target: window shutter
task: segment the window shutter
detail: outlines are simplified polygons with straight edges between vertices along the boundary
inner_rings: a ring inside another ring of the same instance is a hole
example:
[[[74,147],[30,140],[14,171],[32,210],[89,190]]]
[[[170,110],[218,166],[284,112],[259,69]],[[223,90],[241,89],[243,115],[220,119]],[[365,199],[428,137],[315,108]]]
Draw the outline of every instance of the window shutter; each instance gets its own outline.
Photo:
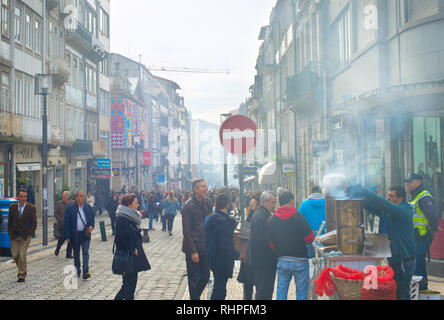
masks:
[[[439,13],[439,0],[409,0],[408,3],[408,21],[412,21],[427,17]]]

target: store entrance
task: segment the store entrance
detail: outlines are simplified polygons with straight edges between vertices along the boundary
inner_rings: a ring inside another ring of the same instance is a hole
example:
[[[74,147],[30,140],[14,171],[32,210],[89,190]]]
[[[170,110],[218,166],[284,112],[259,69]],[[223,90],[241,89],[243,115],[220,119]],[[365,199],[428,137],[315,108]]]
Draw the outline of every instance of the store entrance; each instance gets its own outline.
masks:
[[[23,188],[27,190],[28,191],[27,198],[27,202],[31,204],[36,205],[36,198],[35,194],[37,190],[37,185],[36,181],[38,180],[36,177],[36,171],[17,171],[16,182],[17,180],[16,187],[16,195],[18,195],[18,193],[19,189]]]

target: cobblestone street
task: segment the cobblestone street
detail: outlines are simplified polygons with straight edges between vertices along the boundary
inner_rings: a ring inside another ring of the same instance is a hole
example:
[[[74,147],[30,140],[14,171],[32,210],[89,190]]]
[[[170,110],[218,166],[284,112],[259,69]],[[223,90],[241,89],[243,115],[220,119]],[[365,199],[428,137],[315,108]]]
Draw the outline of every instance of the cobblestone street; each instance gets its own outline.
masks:
[[[73,268],[73,260],[65,259],[66,243],[62,248],[58,257],[53,254],[57,243],[52,236],[52,223],[49,224],[49,242],[47,247],[42,247],[42,228],[40,224],[37,230],[37,237],[32,240],[28,255],[28,275],[25,283],[17,283],[17,268],[11,258],[0,258],[0,300],[112,300],[121,287],[121,277],[113,274],[111,270],[113,240],[109,218],[105,215],[96,219],[96,228],[93,233],[90,249],[90,271],[93,277],[87,281],[78,279],[78,289],[65,289],[65,282],[71,275],[63,273],[66,266]],[[153,223],[156,231],[150,232],[150,243],[144,244],[144,248],[152,268],[150,271],[139,273],[138,283],[135,296],[135,300],[189,300],[189,294],[187,284],[185,257],[181,250],[182,241],[181,214],[174,221],[173,237],[168,236],[168,232],[161,232],[161,221]],[[240,263],[236,261],[233,279],[228,280],[227,289],[227,300],[243,300],[243,287],[236,279],[239,271]],[[431,290],[444,292],[444,278],[429,277],[429,285]],[[100,221],[106,221],[107,242],[102,242],[99,225]],[[202,293],[202,300],[209,300],[211,295],[212,281]],[[288,300],[295,300],[295,286],[292,280],[288,294]],[[276,300],[276,289],[272,298]]]
[[[37,237],[31,241],[28,258],[28,275],[25,283],[17,283],[17,267],[11,259],[0,258],[0,300],[21,300],[25,299],[40,300],[112,300],[121,287],[121,276],[112,274],[111,267],[113,256],[112,252],[113,240],[110,224],[108,217],[96,218],[96,228],[93,233],[90,249],[90,270],[92,277],[87,281],[78,279],[78,289],[72,290],[65,289],[64,283],[69,274],[64,274],[64,267],[73,265],[73,260],[65,259],[66,243],[62,248],[59,257],[54,256],[56,241],[50,241],[47,247],[42,250],[41,241],[41,227],[37,231]],[[143,244],[152,269],[147,272],[139,273],[139,278],[135,296],[137,300],[164,300],[181,299],[186,288],[185,281],[186,269],[184,256],[181,250],[182,239],[181,230],[181,217],[177,216],[174,224],[173,237],[168,236],[168,232],[161,232],[161,223],[153,223],[157,231],[150,232],[150,243]],[[106,221],[107,242],[102,242],[99,225],[100,221]],[[51,224],[49,240],[53,240]]]

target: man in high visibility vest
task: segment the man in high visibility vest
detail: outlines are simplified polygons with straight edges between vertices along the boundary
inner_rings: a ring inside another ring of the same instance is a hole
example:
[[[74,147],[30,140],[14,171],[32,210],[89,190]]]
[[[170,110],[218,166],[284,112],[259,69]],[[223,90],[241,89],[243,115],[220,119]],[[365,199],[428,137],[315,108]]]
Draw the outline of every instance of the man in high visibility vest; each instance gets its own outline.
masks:
[[[417,250],[415,275],[422,276],[423,278],[420,284],[419,290],[428,290],[428,280],[425,260],[428,253],[434,237],[434,233],[439,231],[438,212],[435,201],[430,192],[426,190],[423,184],[423,176],[413,173],[408,176],[407,180],[405,180],[408,191],[410,192],[411,198],[410,204],[412,208],[415,237],[414,236]]]

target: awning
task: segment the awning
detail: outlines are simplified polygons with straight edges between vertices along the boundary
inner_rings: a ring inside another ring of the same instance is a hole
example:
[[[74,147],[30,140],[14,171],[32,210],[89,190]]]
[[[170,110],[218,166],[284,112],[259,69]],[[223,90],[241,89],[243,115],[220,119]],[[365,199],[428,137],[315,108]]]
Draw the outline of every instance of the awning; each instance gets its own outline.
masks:
[[[255,181],[257,177],[255,176],[251,176],[249,177],[245,179],[244,178],[244,183],[248,183],[253,182]]]
[[[38,171],[42,170],[41,169],[41,167],[40,163],[28,163],[26,164],[17,164],[17,170],[21,172]]]
[[[259,170],[258,181],[260,185],[275,184],[279,182],[279,178],[278,173],[276,167],[276,163],[274,162],[269,162]]]

